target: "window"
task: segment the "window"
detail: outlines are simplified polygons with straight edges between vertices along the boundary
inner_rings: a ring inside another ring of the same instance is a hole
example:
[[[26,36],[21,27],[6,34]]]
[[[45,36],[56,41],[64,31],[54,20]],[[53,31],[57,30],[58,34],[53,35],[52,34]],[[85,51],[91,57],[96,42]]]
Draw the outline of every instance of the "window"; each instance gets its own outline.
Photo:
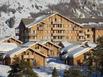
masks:
[[[53,39],[56,39],[56,36],[53,36]]]
[[[91,35],[87,34],[87,38],[90,38],[90,36]]]
[[[62,28],[62,24],[58,24],[60,25],[60,28]]]
[[[83,33],[83,31],[79,31],[79,33]]]
[[[84,37],[83,36],[79,36],[79,39],[83,39]]]
[[[63,37],[62,36],[58,36],[58,39],[62,39]]]
[[[26,54],[29,55],[29,52]]]
[[[89,30],[88,28],[87,32],[91,31]]]
[[[24,52],[24,55],[26,55],[26,52]]]
[[[33,36],[33,39],[36,39],[36,36]]]
[[[53,24],[52,20],[51,23],[52,24]]]
[[[57,20],[57,18],[55,18],[55,23]]]
[[[31,34],[35,34],[37,32],[35,30],[31,30]]]
[[[53,27],[56,27],[56,24],[53,24]]]
[[[43,30],[43,25],[39,25],[37,28],[37,30]]]
[[[35,49],[39,49],[39,46],[37,45],[36,44]]]

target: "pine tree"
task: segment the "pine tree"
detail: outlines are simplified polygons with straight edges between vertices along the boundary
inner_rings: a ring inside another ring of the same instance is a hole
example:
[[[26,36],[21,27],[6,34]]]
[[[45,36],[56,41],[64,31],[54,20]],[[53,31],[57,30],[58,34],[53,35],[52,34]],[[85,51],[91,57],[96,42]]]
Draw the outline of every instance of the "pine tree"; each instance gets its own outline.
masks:
[[[38,76],[32,69],[32,65],[31,67],[29,63],[22,60],[20,63],[20,69],[23,70],[23,75],[26,77],[38,77]]]
[[[58,72],[56,68],[54,68],[52,72],[52,77],[59,77],[59,76]]]
[[[38,77],[38,76],[32,69],[32,68],[29,63],[22,60],[22,61],[17,62],[19,63],[15,62],[15,64],[11,65],[11,71],[10,69],[8,77]],[[17,59],[18,59],[18,58],[17,57]]]
[[[11,71],[10,69],[9,73],[8,77],[23,77],[21,75],[21,71],[18,64],[15,64],[10,66],[11,67]]]
[[[97,40],[97,44],[98,44],[93,53],[93,54],[95,57],[94,56],[95,61],[96,65],[95,63],[96,71],[97,71],[101,72],[101,76],[103,76],[103,35],[101,38],[100,36]]]
[[[68,70],[64,70],[64,77],[84,77],[81,71],[79,70],[71,69],[71,68]]]

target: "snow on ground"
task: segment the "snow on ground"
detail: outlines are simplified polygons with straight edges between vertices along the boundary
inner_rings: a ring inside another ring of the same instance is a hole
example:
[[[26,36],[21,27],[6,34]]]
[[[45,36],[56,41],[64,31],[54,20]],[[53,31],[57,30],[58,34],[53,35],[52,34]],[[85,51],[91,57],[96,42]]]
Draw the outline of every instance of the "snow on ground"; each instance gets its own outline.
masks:
[[[48,58],[47,61],[47,66],[46,67],[42,67],[37,69],[33,69],[35,73],[36,72],[37,73],[39,77],[51,77],[51,74],[54,67],[58,70],[60,77],[63,77],[63,74],[64,70],[69,68],[69,66],[64,64],[63,63],[63,62],[56,58]]]
[[[37,13],[44,10],[48,9],[48,5],[50,5],[55,4],[55,5],[61,2],[66,3],[64,2],[68,2],[69,4],[70,0],[0,0],[0,18],[2,18],[2,23],[0,20],[0,28],[1,26],[5,29],[7,30],[5,31],[6,30],[2,30],[4,34],[0,33],[1,34],[3,35],[1,36],[0,37],[5,36],[3,37],[10,36],[15,36],[14,32],[15,34],[15,26],[16,28],[19,24],[21,19],[23,18],[27,18],[31,16],[30,13]],[[4,23],[9,19],[11,18],[14,17],[15,23],[13,28],[9,28],[8,25],[9,24]]]
[[[0,77],[7,77],[8,76],[8,72],[10,69],[10,67],[5,65],[0,65]]]

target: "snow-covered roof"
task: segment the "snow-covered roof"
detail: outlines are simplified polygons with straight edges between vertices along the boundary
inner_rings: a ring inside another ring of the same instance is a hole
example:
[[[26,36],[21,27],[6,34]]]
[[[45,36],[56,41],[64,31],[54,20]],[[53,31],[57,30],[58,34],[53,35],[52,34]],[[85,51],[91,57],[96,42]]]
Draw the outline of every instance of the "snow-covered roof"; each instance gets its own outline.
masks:
[[[53,12],[55,13],[46,14],[39,16],[38,16],[35,18],[34,19],[24,18],[22,20],[26,27],[30,28],[35,25],[48,18],[49,17],[50,17],[57,14],[57,15],[61,16],[67,20],[68,20],[73,23],[76,24],[81,27],[81,25],[77,22],[73,21],[72,19],[68,18],[61,14],[57,12]]]
[[[63,48],[61,51],[61,53],[65,52],[69,53],[70,51],[75,49],[81,46],[82,45],[75,44],[72,44],[68,45],[68,46]]]
[[[99,29],[103,28],[103,18],[71,18],[72,20],[78,23],[83,27],[95,28]]]
[[[40,22],[51,15],[52,14],[47,14],[49,15],[44,15],[38,16],[34,19],[23,18],[22,20],[23,22],[26,26],[26,27],[30,28],[31,27],[35,24],[39,23]]]
[[[4,41],[9,39],[10,38],[12,37],[7,37],[5,38],[0,38],[0,43],[4,42]]]
[[[47,43],[49,43],[55,46],[55,47],[62,48],[60,46],[55,44],[50,41],[46,41],[48,40],[44,41],[39,41],[40,44],[45,45]]]
[[[20,43],[21,43],[23,42],[19,40],[14,38],[14,37],[11,36],[11,37],[0,38],[0,43],[1,43],[10,39],[12,39]]]
[[[49,50],[52,50],[44,45],[40,44],[37,42],[28,42],[18,47],[16,47],[16,48],[11,50],[4,55],[4,57],[7,56],[12,57],[21,53],[27,50],[28,49],[30,49],[30,47],[37,44],[41,45]],[[34,49],[34,51],[35,51],[35,50]],[[40,54],[40,53],[39,52],[39,54]]]
[[[18,47],[17,44],[13,43],[0,43],[0,53],[5,53]]]
[[[73,44],[66,41],[61,41],[61,43],[62,43],[64,47],[66,47],[70,45],[71,45]]]
[[[61,50],[61,53],[66,52],[66,53],[62,55],[62,58],[67,58],[69,56],[69,57],[75,57],[87,52],[90,50],[96,47],[97,45],[95,43],[88,42],[87,41],[82,43],[82,44],[71,44],[66,47],[65,47]],[[85,45],[85,44],[87,44]],[[87,45],[87,46],[86,46]]]
[[[5,56],[14,57],[14,56],[19,54],[27,50],[29,48],[25,47],[18,47],[6,53],[4,56],[5,58]]]
[[[83,46],[79,47],[75,49],[68,53],[68,56],[71,57],[76,57],[87,52],[93,48],[87,47],[81,47]]]
[[[36,53],[44,57],[48,57],[48,56],[40,52],[39,50],[31,49],[32,50]]]
[[[29,41],[29,42],[23,44],[22,47],[27,47],[37,44],[38,42]]]
[[[45,45],[38,42],[37,42],[30,41],[22,45],[22,47],[30,47],[37,44],[42,46],[50,50],[52,50],[46,46]]]

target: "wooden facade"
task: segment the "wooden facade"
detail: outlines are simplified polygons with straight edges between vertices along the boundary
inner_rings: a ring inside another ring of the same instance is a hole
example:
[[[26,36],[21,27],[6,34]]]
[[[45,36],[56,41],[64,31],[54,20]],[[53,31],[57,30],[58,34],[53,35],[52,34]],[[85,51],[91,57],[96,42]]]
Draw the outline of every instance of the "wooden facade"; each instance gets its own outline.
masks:
[[[23,42],[12,37],[10,37],[5,39],[1,42],[10,43],[14,43],[18,45],[19,46],[23,44]]]
[[[44,45],[51,49],[51,51],[49,55],[49,57],[55,57],[59,56],[60,51],[60,47],[59,46],[54,44],[54,43],[48,41],[48,43],[47,41]]]
[[[29,48],[34,49],[36,50],[42,54],[47,55],[45,56],[49,56],[51,51],[51,49],[50,48],[45,46],[46,45],[42,45],[38,43],[34,45],[33,45]]]
[[[65,63],[71,65],[79,65],[83,64],[83,62],[85,58],[87,53],[90,53],[94,50],[90,49],[87,51],[86,49],[87,52],[81,54],[77,54],[79,55],[77,56],[68,57],[66,60],[65,58]]]
[[[34,49],[28,48],[26,49],[22,49],[17,51],[18,52],[19,51],[19,53],[12,56],[12,54],[8,56],[7,54],[4,59],[4,64],[9,65],[14,64],[16,61],[17,63],[16,59],[17,57],[19,61],[23,60],[27,62],[32,66],[37,67],[45,66],[46,64],[46,60],[47,56],[46,55],[41,53],[41,52]]]
[[[71,42],[77,42],[90,41],[95,42],[96,40],[99,36],[103,36],[103,33],[100,31],[103,31],[103,29],[99,30],[99,29],[94,27],[94,28],[89,27],[87,28],[86,28],[82,26],[76,22],[71,20],[72,19],[69,19],[58,13],[50,15],[49,15],[43,19],[42,19],[38,22],[35,21],[36,20],[30,19],[22,19],[20,24],[18,28],[16,28],[17,32],[17,36],[18,35],[20,40],[24,42],[31,41],[49,40],[53,42],[57,43],[61,41],[66,41],[64,40]],[[28,23],[24,23],[26,22],[28,21]],[[33,23],[34,20],[35,23]]]

